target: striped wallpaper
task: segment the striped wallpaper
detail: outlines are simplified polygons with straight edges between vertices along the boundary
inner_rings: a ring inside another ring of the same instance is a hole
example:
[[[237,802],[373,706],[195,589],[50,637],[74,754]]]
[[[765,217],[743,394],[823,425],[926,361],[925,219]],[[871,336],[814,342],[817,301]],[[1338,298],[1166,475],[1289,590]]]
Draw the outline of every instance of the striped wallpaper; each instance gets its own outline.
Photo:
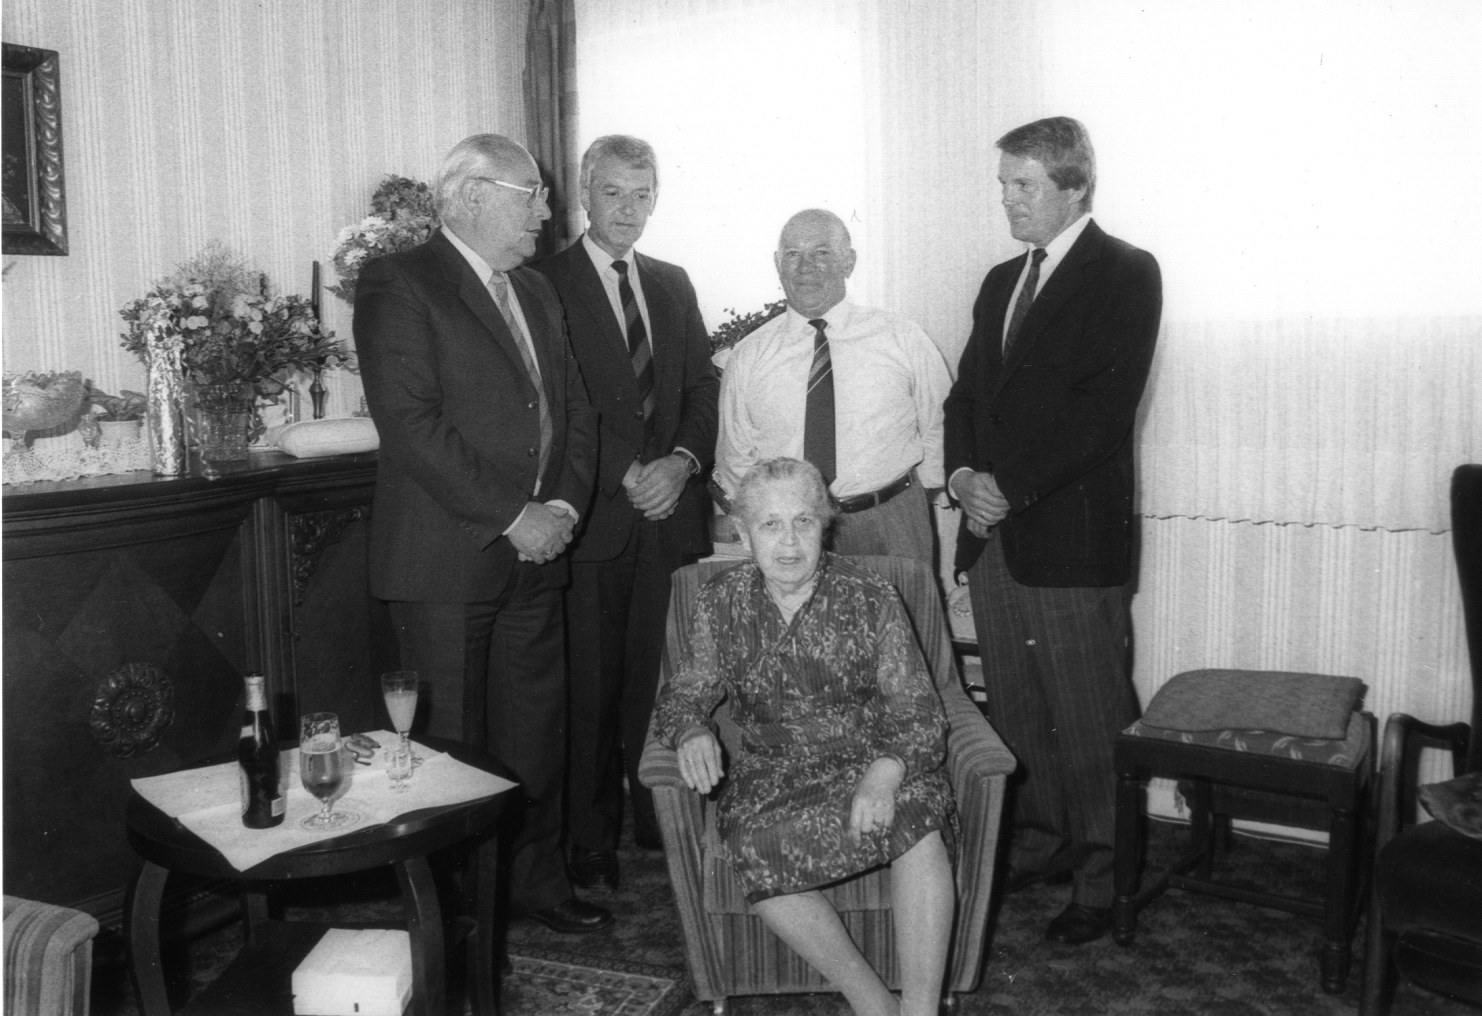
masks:
[[[522,138],[525,4],[520,0],[9,0],[3,7],[4,41],[59,51],[62,85],[68,256],[11,256],[4,259],[4,369],[79,369],[108,391],[142,387],[143,371],[117,344],[118,309],[213,238],[221,240],[257,264],[278,291],[308,294],[313,260],[323,262],[326,284],[333,281],[330,259],[339,230],[367,214],[371,191],[387,172],[428,179],[449,147],[471,132],[495,131]],[[359,407],[360,385],[354,376],[330,374],[329,416],[344,416]],[[326,325],[348,339],[351,315],[346,303],[324,294]]]

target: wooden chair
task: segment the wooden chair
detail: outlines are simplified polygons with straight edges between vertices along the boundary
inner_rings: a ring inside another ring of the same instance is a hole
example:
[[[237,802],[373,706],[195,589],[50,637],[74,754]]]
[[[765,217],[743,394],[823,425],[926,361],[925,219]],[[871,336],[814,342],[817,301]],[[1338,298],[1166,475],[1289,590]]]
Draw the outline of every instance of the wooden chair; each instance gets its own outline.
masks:
[[[717,1015],[724,1013],[729,996],[830,991],[832,986],[770,932],[749,909],[740,885],[727,863],[713,853],[717,840],[713,803],[690,790],[680,776],[674,752],[649,739],[640,766],[640,780],[653,791],[685,943],[686,960],[696,998],[711,1002]],[[862,557],[854,559],[891,582],[900,594],[944,703],[949,722],[948,768],[957,804],[961,833],[955,867],[958,901],[944,989],[950,1006],[954,994],[975,991],[980,978],[1005,781],[1016,762],[964,691],[956,671],[938,591],[932,572],[919,562],[889,557]],[[893,989],[899,987],[887,868],[853,878],[826,890],[865,957]],[[735,562],[713,561],[681,568],[674,576],[661,681],[667,684],[677,657],[679,633],[687,630],[700,585]],[[734,757],[740,738],[724,703],[715,714],[726,751]]]
[[[1410,981],[1450,997],[1482,1006],[1482,881],[1482,840],[1466,836],[1438,820],[1415,825],[1405,818],[1413,814],[1418,752],[1422,746],[1444,746],[1451,751],[1455,775],[1482,772],[1482,464],[1467,464],[1454,471],[1452,483],[1453,546],[1462,590],[1463,611],[1470,653],[1473,699],[1472,724],[1433,725],[1396,712],[1388,720],[1380,760],[1373,887],[1366,950],[1361,1016],[1378,1016],[1387,1011],[1395,967]]]

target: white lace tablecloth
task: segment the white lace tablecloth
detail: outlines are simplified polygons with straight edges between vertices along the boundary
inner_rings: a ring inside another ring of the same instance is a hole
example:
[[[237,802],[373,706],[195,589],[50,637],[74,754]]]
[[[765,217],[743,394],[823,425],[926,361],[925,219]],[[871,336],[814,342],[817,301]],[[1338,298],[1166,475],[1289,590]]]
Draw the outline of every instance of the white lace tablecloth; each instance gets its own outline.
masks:
[[[516,784],[413,742],[416,754],[425,760],[416,768],[405,793],[392,792],[383,752],[378,751],[369,765],[347,765],[346,787],[334,802],[334,811],[356,811],[362,818],[355,826],[329,834],[302,829],[299,821],[321,809],[320,803],[300,783],[297,748],[282,752],[288,790],[285,822],[268,830],[247,829],[241,821],[238,767],[236,761],[130,781],[140,795],[220,851],[235,868],[243,871],[279,853],[386,822],[411,811],[472,801],[511,789]],[[368,733],[383,748],[394,743],[398,735],[384,730]]]

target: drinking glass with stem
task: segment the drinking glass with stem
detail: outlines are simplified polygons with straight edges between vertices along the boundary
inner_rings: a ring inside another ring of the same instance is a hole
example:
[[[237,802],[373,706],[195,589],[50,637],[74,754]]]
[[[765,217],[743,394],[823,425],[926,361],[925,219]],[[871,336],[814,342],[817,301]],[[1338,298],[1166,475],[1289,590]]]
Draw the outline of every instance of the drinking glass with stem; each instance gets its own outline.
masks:
[[[420,765],[424,759],[412,753],[409,734],[415,715],[418,697],[418,672],[404,670],[387,672],[381,676],[381,687],[390,722],[400,738],[399,751],[410,756],[412,765]]]
[[[299,759],[300,775],[303,786],[321,802],[322,810],[301,820],[301,827],[314,831],[342,831],[360,822],[360,814],[349,810],[333,811],[333,800],[343,787],[345,779],[344,753],[337,714],[330,712],[305,713],[300,719],[300,750]]]

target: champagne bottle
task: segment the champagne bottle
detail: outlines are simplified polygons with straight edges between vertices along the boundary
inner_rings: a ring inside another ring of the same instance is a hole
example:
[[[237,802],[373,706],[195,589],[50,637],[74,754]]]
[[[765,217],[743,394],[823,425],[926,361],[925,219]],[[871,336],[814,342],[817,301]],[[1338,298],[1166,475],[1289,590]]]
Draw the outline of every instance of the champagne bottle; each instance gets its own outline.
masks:
[[[246,702],[238,753],[242,822],[247,828],[262,829],[277,826],[283,822],[286,809],[286,798],[282,787],[279,750],[267,704],[263,675],[249,673],[245,676]]]

